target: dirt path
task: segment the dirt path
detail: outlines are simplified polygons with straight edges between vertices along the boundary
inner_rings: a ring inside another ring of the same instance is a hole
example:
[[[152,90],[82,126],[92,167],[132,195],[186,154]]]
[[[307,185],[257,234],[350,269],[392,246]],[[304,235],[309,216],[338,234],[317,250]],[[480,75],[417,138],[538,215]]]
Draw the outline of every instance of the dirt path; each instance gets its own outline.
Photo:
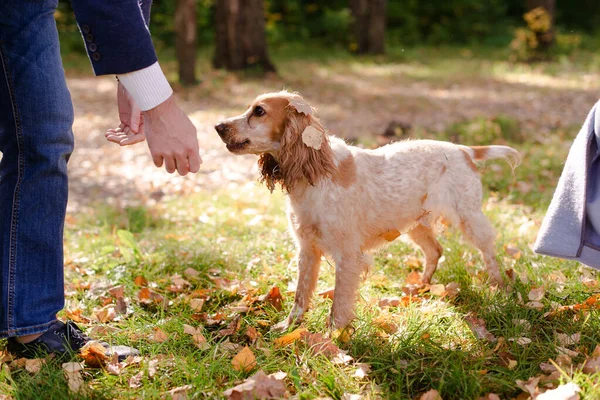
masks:
[[[73,77],[68,80],[75,106],[76,118],[75,124],[76,150],[69,165],[71,180],[69,210],[75,211],[99,201],[117,205],[143,204],[172,196],[226,187],[233,188],[256,180],[255,156],[234,156],[228,153],[213,129],[214,124],[224,118],[242,112],[256,94],[286,87],[300,92],[317,107],[324,123],[334,134],[348,138],[383,132],[390,120],[399,120],[433,130],[442,129],[450,123],[479,116],[509,115],[518,120],[527,133],[546,132],[553,129],[580,125],[600,94],[600,74],[581,78],[590,80],[586,86],[570,80],[539,76],[507,76],[502,79],[455,79],[435,81],[415,78],[415,71],[403,70],[401,66],[350,66],[334,69],[307,63],[302,75],[284,71],[284,78],[272,77],[265,80],[239,81],[233,76],[214,83],[209,76],[203,84],[192,92],[179,93],[180,102],[191,117],[197,128],[204,162],[200,173],[185,177],[171,175],[154,167],[145,144],[124,148],[105,141],[103,132],[116,123],[115,80],[110,78]]]

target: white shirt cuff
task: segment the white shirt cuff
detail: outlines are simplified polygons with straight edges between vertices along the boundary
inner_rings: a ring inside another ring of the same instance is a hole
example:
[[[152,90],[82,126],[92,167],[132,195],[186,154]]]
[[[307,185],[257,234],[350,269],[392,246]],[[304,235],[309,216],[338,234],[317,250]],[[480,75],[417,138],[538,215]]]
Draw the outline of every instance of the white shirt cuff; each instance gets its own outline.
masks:
[[[172,89],[160,67],[159,63],[156,62],[150,66],[130,73],[117,75],[117,77],[134,99],[142,111],[147,111],[157,106],[169,98],[173,93]]]

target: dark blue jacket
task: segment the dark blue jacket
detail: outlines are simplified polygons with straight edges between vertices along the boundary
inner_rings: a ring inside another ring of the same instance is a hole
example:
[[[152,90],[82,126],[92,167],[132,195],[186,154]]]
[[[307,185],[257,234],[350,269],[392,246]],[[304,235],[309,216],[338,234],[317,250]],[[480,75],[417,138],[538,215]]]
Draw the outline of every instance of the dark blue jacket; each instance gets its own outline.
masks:
[[[145,68],[155,63],[157,59],[148,28],[150,17],[151,0],[72,0],[72,4],[78,24],[84,40],[89,57],[96,75],[115,74],[122,74]]]

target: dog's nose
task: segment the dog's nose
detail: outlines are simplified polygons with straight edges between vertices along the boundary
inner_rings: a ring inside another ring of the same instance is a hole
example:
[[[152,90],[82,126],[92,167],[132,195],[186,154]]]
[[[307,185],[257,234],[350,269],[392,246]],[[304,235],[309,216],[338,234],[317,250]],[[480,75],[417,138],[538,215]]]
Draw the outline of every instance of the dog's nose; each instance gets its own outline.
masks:
[[[226,126],[224,123],[220,123],[216,125],[215,124],[215,129],[219,135],[219,136],[223,136],[226,130]]]

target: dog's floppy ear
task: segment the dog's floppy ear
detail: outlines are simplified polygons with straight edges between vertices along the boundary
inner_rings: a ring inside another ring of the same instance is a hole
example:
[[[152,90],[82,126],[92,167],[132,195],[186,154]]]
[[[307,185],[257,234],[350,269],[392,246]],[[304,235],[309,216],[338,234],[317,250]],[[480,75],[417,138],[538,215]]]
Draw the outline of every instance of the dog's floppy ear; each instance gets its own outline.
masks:
[[[333,155],[326,132],[314,114],[315,110],[298,95],[294,94],[290,99],[287,109],[287,121],[281,141],[281,149],[279,153],[279,171],[282,185],[286,191],[291,192],[298,183],[304,181],[311,185],[315,185],[321,177],[332,176],[335,168]]]

